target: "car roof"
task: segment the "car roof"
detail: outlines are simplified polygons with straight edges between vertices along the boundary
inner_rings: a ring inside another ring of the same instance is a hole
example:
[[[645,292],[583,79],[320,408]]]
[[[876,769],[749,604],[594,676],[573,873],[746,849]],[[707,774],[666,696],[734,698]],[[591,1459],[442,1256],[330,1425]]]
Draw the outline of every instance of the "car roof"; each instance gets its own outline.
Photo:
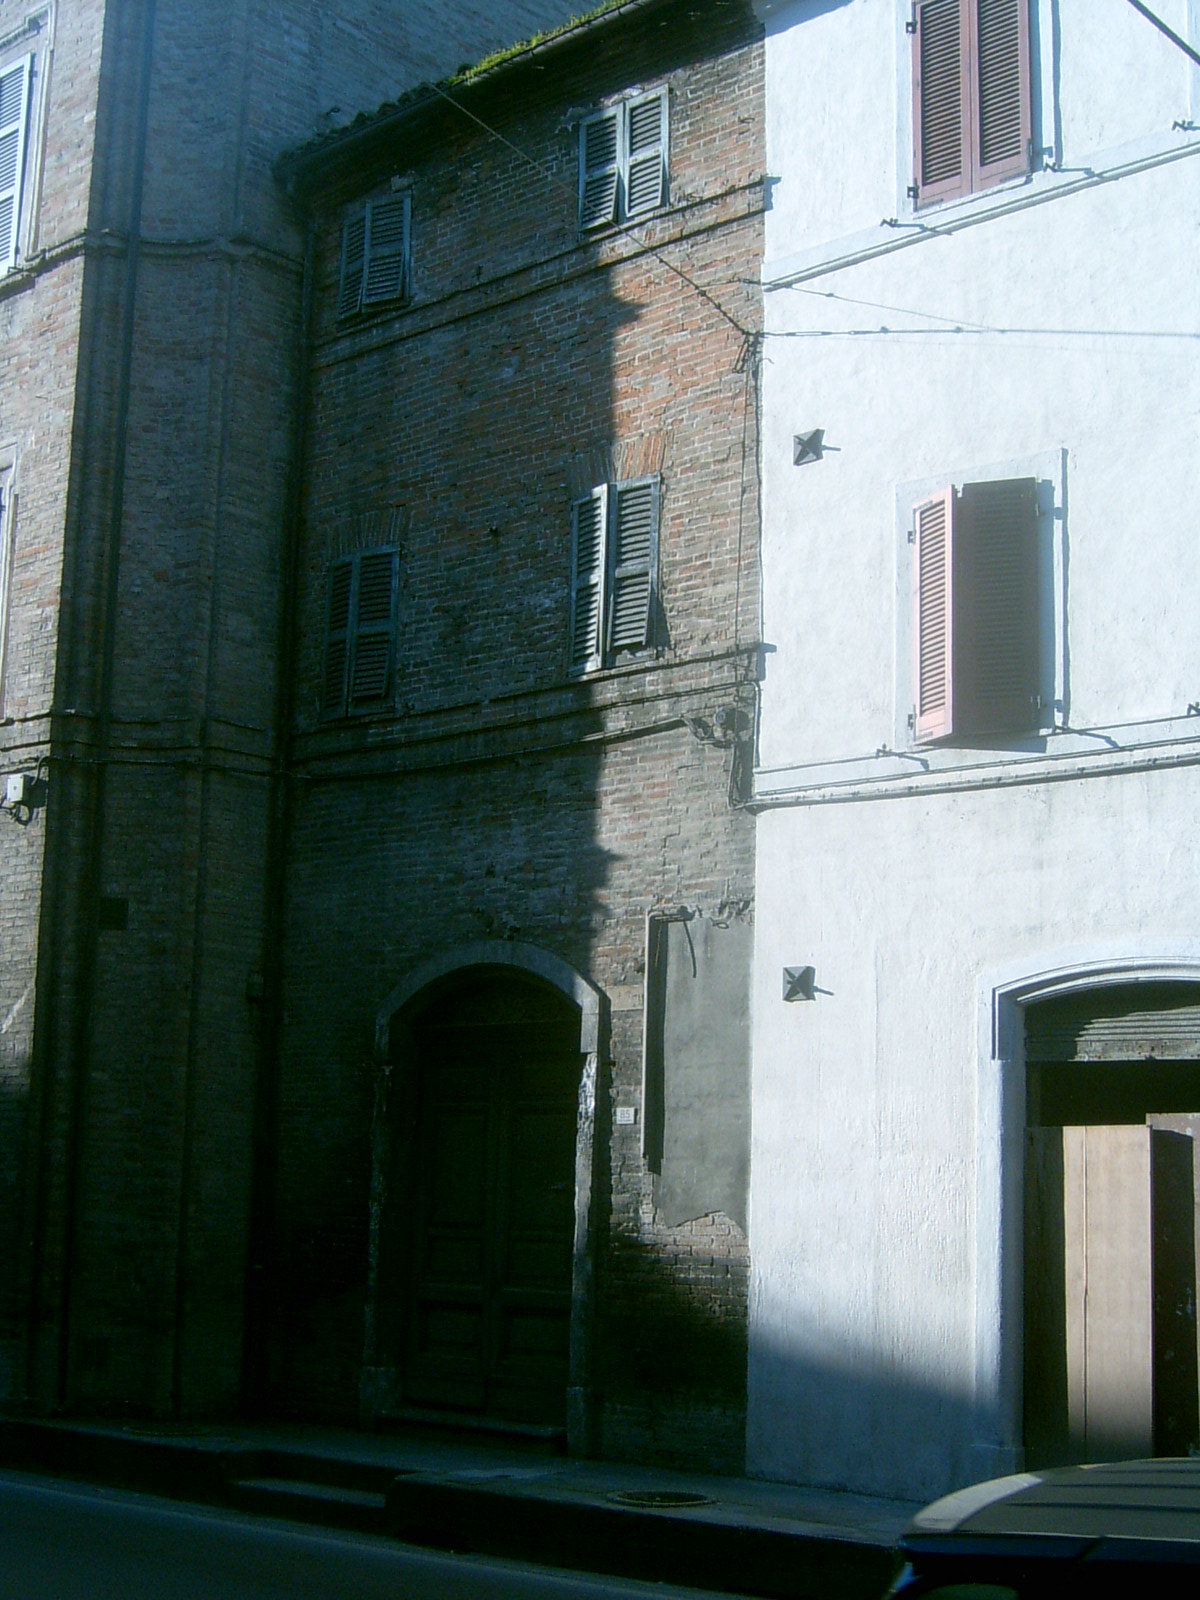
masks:
[[[940,1535],[960,1542],[964,1537],[982,1537],[990,1540],[1039,1536],[1071,1540],[1154,1540],[1200,1547],[1200,1458],[1175,1458],[1086,1465],[1020,1474],[972,1486],[939,1500],[917,1515],[904,1540],[931,1549]]]

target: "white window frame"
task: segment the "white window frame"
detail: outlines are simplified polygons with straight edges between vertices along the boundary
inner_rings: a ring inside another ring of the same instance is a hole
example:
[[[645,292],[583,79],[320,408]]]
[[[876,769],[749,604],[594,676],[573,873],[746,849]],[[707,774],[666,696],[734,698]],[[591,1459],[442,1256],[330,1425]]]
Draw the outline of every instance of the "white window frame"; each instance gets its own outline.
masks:
[[[580,120],[578,138],[578,166],[579,228],[584,233],[654,215],[669,205],[670,135],[670,95],[666,85],[652,90],[632,94]],[[647,159],[657,149],[659,156],[660,176],[658,197],[653,204],[630,207],[631,168],[639,158],[632,146],[631,130],[634,113],[652,102],[659,105],[659,142],[647,148]],[[611,121],[615,126],[614,160],[587,167],[588,131]],[[603,178],[610,170],[613,178],[611,201],[597,205],[595,214],[589,217],[585,209],[589,172],[596,178]]]
[[[897,485],[895,500],[895,567],[894,749],[929,752],[937,747],[917,740],[915,729],[916,691],[914,664],[914,606],[915,546],[911,539],[915,508],[950,486],[1026,478],[1036,480],[1038,500],[1038,566],[1039,714],[1025,733],[997,734],[947,739],[944,748],[953,749],[956,744],[1019,745],[1023,739],[1041,739],[1048,733],[1066,726],[1069,704],[1066,599],[1066,450],[1057,450],[1033,456],[983,465],[958,465],[946,472]]]
[[[16,464],[15,449],[11,446],[0,446],[0,714],[4,709],[8,672],[11,588],[16,524]]]
[[[895,0],[896,68],[896,217],[913,221],[954,210],[992,205],[1008,190],[1025,187],[1040,170],[1061,166],[1062,154],[1059,144],[1059,119],[1054,97],[1055,71],[1051,0],[1030,0],[1029,27],[1032,157],[1030,171],[970,193],[923,206],[913,197],[915,144],[912,41],[908,28],[915,16],[913,0]]]
[[[571,503],[571,571],[567,663],[569,676],[578,677],[645,656],[654,649],[658,588],[658,554],[661,519],[662,485],[657,475],[603,483]],[[646,556],[622,566],[618,529],[622,498],[628,491],[649,490],[649,525]],[[613,640],[614,622],[619,609],[618,590],[623,580],[644,576],[647,582],[642,640],[634,645]],[[597,566],[581,571],[579,549],[581,516],[586,508],[597,507],[601,525]],[[595,592],[594,615],[590,623],[579,615],[580,597],[583,592]],[[586,653],[579,648],[584,633],[591,634]]]
[[[379,305],[401,303],[411,298],[411,192],[402,190],[358,206],[344,219],[341,240],[337,304],[337,318],[342,321]],[[356,237],[359,229],[362,235],[360,247]]]
[[[29,151],[33,124],[35,63],[35,53],[27,51],[0,62],[0,81],[19,76],[19,98],[17,114],[0,126],[0,148],[6,140],[15,140],[12,185],[0,190],[0,207],[11,197],[11,215],[6,237],[0,229],[0,278],[11,272],[20,260],[23,242],[27,235],[26,226]]]

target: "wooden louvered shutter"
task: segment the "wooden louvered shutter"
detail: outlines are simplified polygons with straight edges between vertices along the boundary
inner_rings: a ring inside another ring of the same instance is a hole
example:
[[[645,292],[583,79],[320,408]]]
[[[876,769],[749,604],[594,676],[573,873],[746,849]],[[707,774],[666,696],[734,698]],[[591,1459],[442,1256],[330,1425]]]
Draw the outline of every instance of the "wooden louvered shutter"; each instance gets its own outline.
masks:
[[[21,193],[24,165],[30,74],[33,57],[28,56],[0,75],[0,272],[6,272],[15,264],[18,247]]]
[[[350,559],[335,564],[330,571],[330,587],[322,697],[322,709],[328,715],[338,715],[344,711],[346,700],[346,676],[349,652],[350,622],[354,566]]]
[[[965,9],[973,0],[927,0],[916,7],[916,29],[913,40],[914,127],[916,199],[919,206],[967,193],[970,177],[969,130],[970,28]]]
[[[986,734],[1027,730],[1038,726],[1039,645],[1037,484],[1032,478],[965,484],[960,494],[954,540],[954,617],[955,732]]]
[[[955,510],[955,491],[948,488],[914,509],[914,642],[915,737],[919,743],[945,737],[955,731],[954,712],[953,638],[955,620],[953,612],[954,589],[952,581]]]
[[[620,122],[618,109],[587,118],[580,127],[580,227],[586,229],[610,223],[616,220],[618,187]]]
[[[627,129],[625,175],[625,214],[630,217],[650,212],[663,205],[666,197],[668,96],[665,89],[633,101],[627,108]]]
[[[601,628],[605,599],[605,554],[608,496],[607,487],[600,487],[586,498],[576,502],[572,509],[572,570],[569,665],[572,672],[593,670],[601,665]]]
[[[404,194],[390,199],[373,202],[366,209],[365,270],[363,274],[362,304],[366,305],[402,298],[407,290],[410,218],[410,195]]]
[[[972,82],[974,104],[972,116],[972,187],[980,188],[1029,171],[1032,137],[1028,0],[971,0],[975,70]]]
[[[365,210],[346,222],[343,229],[341,266],[338,302],[338,317],[343,318],[359,310],[362,302],[363,277],[366,255],[367,214]]]
[[[349,699],[350,710],[386,700],[390,687],[393,628],[398,557],[394,550],[364,552],[358,559]]]
[[[612,499],[612,522],[610,570],[610,590],[607,647],[610,652],[643,648],[649,643],[653,581],[656,562],[659,488],[657,480],[644,480],[615,487]]]

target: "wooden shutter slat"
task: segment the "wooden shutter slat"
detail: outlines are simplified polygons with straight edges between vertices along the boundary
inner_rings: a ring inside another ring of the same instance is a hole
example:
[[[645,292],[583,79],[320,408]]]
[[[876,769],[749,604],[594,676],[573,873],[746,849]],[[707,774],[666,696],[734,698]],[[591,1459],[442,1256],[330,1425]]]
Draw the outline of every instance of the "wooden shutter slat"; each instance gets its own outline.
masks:
[[[613,110],[585,119],[580,130],[580,227],[586,229],[616,221],[619,172],[619,111]]]
[[[333,567],[330,574],[330,589],[322,697],[322,708],[328,714],[339,714],[344,708],[346,692],[346,673],[353,572],[353,562],[343,560]]]
[[[914,569],[914,642],[915,738],[920,742],[946,737],[954,731],[954,681],[952,672],[954,629],[952,569],[953,561],[955,491],[949,487],[914,509],[915,558]]]
[[[962,12],[963,0],[928,0],[917,7],[917,29],[914,39],[914,126],[916,179],[919,205],[965,193],[969,181],[967,76],[969,71],[969,37]]]
[[[0,75],[0,271],[7,271],[15,264],[19,236],[20,204],[25,155],[32,56],[27,56]]]
[[[1037,549],[1037,484],[1033,478],[965,484],[961,492],[955,579],[955,607],[958,618],[958,640],[954,668],[958,695],[956,730],[985,734],[1027,730],[1037,726],[1040,666]]]
[[[631,216],[655,210],[664,203],[666,184],[666,160],[667,93],[663,90],[631,103],[628,108],[627,125],[628,170],[626,176],[626,213]]]
[[[366,253],[366,236],[367,220],[365,210],[357,216],[348,220],[343,229],[341,266],[337,316],[342,318],[352,314],[360,309]]]
[[[365,250],[366,263],[363,277],[362,304],[372,304],[400,298],[406,293],[409,244],[410,197],[406,194],[374,202],[367,207]]]
[[[977,98],[972,130],[973,158],[973,186],[978,188],[1028,171],[1032,131],[1028,23],[1028,0],[974,0],[976,71],[974,85]]]
[[[612,542],[612,595],[607,644],[611,651],[644,648],[649,642],[653,572],[656,549],[658,480],[643,480],[617,487],[614,494]]]
[[[574,673],[592,670],[601,664],[601,622],[603,614],[605,574],[605,538],[607,522],[607,487],[601,487],[585,498],[575,503],[572,509],[572,568],[569,667]]]
[[[389,691],[398,556],[394,550],[363,552],[358,558],[358,577],[354,619],[350,692],[350,705],[356,709],[365,703],[385,701]]]

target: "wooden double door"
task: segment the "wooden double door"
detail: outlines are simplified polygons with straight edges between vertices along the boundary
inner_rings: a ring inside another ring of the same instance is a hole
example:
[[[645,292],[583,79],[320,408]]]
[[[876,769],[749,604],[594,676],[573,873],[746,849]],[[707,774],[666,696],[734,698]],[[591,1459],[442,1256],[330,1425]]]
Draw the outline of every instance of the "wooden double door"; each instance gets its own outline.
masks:
[[[477,978],[428,1010],[414,1029],[418,1068],[404,1387],[408,1404],[521,1423],[562,1426],[566,1419],[574,1230],[577,1105],[581,1071],[578,1011],[552,990],[521,978]]]

